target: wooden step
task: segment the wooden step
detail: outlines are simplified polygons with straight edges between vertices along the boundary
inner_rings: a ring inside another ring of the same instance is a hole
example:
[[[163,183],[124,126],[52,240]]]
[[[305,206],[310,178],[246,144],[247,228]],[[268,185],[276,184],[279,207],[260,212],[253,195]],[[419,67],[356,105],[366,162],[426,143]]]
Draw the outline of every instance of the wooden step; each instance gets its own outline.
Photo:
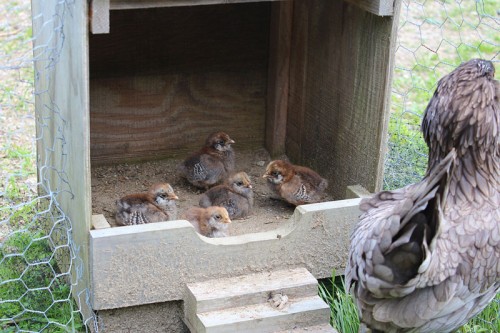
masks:
[[[317,325],[305,327],[295,327],[291,329],[283,330],[275,332],[273,333],[339,333],[329,324],[328,323],[321,325]]]
[[[216,333],[248,333],[255,332],[264,333],[280,331],[295,327],[305,327],[327,322],[329,321],[330,307],[318,296],[313,296],[289,300],[281,310],[273,306],[268,302],[264,303],[226,309],[222,310],[206,312],[198,314],[198,323],[195,332]]]
[[[330,308],[318,295],[317,281],[311,273],[305,268],[297,268],[269,272],[265,272],[188,284],[185,291],[184,303],[185,323],[193,333],[256,332],[271,332],[291,330],[309,327],[321,330],[317,332],[335,332],[330,330],[323,330],[329,327]]]
[[[269,299],[272,293],[281,293],[285,294],[290,298],[297,298],[317,295],[318,291],[317,286],[317,281],[311,273],[304,268],[298,268],[269,272],[259,273],[236,277],[206,281],[199,283],[188,284],[185,300],[186,310],[192,313],[199,313],[224,309],[229,308],[261,303],[266,303]]]

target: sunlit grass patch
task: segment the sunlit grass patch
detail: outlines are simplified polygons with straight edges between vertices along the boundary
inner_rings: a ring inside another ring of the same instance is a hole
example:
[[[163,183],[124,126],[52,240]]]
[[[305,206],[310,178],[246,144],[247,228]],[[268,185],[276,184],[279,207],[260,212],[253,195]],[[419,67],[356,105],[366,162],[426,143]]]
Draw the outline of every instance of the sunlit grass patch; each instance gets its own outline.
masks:
[[[57,267],[56,260],[51,242],[51,238],[40,231],[31,230],[27,228],[10,234],[0,242],[0,331],[5,332],[17,332],[21,330],[31,331],[68,332],[71,323],[77,329],[83,328],[83,324],[71,294],[71,288],[68,283],[69,273],[61,273]],[[70,251],[68,246],[65,251]]]
[[[359,323],[357,309],[354,300],[351,294],[346,291],[344,276],[337,276],[331,279],[325,279],[319,286],[319,295],[330,305],[331,313],[331,325],[340,333],[358,333]],[[496,298],[480,313],[457,331],[461,333],[500,333],[500,294],[497,294]],[[333,276],[336,276],[334,271]]]

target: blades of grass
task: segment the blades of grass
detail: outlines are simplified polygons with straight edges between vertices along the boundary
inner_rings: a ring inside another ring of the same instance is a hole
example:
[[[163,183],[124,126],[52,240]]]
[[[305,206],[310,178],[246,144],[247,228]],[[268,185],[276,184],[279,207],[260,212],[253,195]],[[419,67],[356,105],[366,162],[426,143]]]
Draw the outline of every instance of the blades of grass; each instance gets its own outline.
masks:
[[[356,306],[352,297],[346,290],[345,281],[343,276],[336,276],[335,271],[332,274],[333,277],[329,283],[319,283],[319,294],[329,305],[331,309],[331,325],[340,332],[345,333],[357,333],[359,329],[359,320]]]

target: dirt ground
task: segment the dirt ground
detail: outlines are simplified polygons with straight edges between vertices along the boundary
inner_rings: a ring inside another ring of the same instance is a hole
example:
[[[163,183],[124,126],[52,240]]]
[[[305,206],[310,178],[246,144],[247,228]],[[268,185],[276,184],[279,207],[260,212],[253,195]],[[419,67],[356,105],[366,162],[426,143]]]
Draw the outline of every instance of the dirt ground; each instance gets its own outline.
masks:
[[[177,174],[176,167],[183,159],[168,159],[137,164],[123,164],[108,166],[100,166],[92,168],[92,202],[93,214],[103,214],[112,226],[116,226],[115,217],[115,201],[121,197],[128,194],[147,191],[150,185],[159,182],[169,182],[179,198],[178,205],[178,217],[191,206],[198,206],[199,197],[204,192],[192,186]],[[239,235],[248,233],[261,232],[275,229],[287,221],[293,213],[295,207],[283,201],[269,198],[271,193],[262,176],[270,159],[269,155],[265,149],[260,149],[255,151],[240,152],[236,150],[236,171],[244,171],[251,177],[254,194],[254,208],[252,214],[245,219],[233,220],[230,229],[231,235]],[[333,200],[327,196],[324,201]],[[281,159],[287,159],[284,155]]]

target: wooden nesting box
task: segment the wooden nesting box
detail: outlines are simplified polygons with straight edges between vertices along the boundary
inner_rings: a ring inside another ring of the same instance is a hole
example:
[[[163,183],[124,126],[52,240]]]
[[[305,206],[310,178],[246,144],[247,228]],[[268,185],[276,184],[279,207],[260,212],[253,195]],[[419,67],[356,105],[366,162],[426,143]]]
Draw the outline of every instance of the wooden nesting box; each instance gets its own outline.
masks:
[[[111,276],[104,282],[104,258],[127,274],[151,274],[128,266],[118,255],[125,244],[123,240],[146,244],[148,237],[157,237],[156,227],[90,233],[92,218],[91,182],[90,171],[94,166],[183,156],[197,147],[208,133],[223,129],[237,141],[237,150],[265,147],[273,157],[285,153],[293,163],[310,166],[330,181],[329,190],[336,200],[344,199],[347,185],[358,184],[372,192],[381,188],[399,0],[292,0],[286,1],[240,0],[106,0],[77,1],[65,5],[52,0],[33,2],[33,25],[35,49],[36,89],[41,93],[36,96],[40,177],[49,181],[63,210],[72,221],[74,238],[84,263],[81,288],[90,287],[94,309],[101,310],[182,299],[177,287],[167,288],[160,277],[126,288],[119,288]],[[327,220],[338,216],[344,227],[355,221],[357,201],[341,201],[297,211],[289,228],[295,228],[297,221],[325,219],[322,223],[337,223]],[[347,250],[347,231],[338,239],[335,233],[328,234],[329,226],[317,237],[336,243],[332,251],[345,254]],[[342,268],[342,257],[330,266],[322,259],[312,270],[318,278],[327,276],[333,267]],[[260,238],[243,237],[226,244],[248,249]],[[183,283],[198,275],[195,266],[187,265],[179,281]],[[262,236],[263,247],[277,248],[275,233]],[[310,258],[303,254],[290,259],[290,265],[306,265]],[[181,223],[158,227],[164,233],[189,227]],[[268,269],[273,261],[235,270]],[[311,253],[318,256],[322,249],[316,248]],[[326,246],[326,240],[316,246]],[[331,211],[342,208],[339,214]],[[223,271],[228,276],[235,272]]]

